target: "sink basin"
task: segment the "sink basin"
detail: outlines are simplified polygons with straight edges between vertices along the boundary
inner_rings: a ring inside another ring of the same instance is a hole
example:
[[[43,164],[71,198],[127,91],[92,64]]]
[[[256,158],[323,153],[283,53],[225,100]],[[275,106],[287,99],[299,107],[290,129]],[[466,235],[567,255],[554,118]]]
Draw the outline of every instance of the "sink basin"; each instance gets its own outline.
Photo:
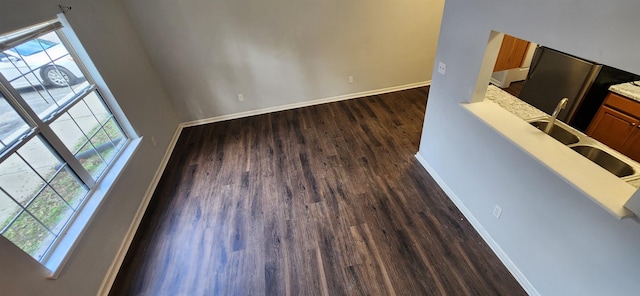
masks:
[[[569,131],[556,124],[555,124],[551,131],[550,136],[562,143],[566,145],[574,144],[578,142],[579,138],[575,135]],[[540,130],[544,130],[549,123],[546,121],[536,121],[529,123]]]
[[[606,152],[598,148],[590,146],[585,146],[581,145],[570,148],[597,164],[608,171],[621,178],[627,176],[629,176],[635,173],[634,169],[631,166]]]

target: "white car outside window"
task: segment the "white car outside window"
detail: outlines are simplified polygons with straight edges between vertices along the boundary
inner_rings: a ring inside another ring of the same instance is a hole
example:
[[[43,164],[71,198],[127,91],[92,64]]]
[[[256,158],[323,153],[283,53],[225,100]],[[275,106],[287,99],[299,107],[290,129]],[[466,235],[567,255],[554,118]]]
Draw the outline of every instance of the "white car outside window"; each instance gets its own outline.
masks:
[[[41,85],[57,87],[62,87],[75,84],[81,81],[84,77],[82,73],[65,47],[61,43],[45,39],[46,35],[41,38],[33,39],[14,47],[3,51],[0,55],[0,73],[11,83],[14,88],[22,88]]]

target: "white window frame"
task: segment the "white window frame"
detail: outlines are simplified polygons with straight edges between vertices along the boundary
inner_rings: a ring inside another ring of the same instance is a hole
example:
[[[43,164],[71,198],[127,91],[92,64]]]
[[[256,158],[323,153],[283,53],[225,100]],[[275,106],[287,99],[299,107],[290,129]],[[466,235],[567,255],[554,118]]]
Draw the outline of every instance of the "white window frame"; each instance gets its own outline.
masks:
[[[76,161],[67,161],[68,165],[75,170],[80,179],[90,188],[83,202],[46,254],[39,262],[49,271],[48,279],[56,279],[84,232],[108,194],[111,188],[139,146],[141,139],[135,132],[119,107],[115,99],[65,18],[63,14],[59,14],[56,19],[29,34],[4,42],[4,44],[16,44],[36,37],[46,31],[60,30],[62,34],[58,35],[85,76],[90,85],[64,105],[57,111],[42,119],[30,108],[21,108],[20,112],[28,114],[27,122],[35,127],[25,134],[20,141],[25,142],[39,134],[43,134],[49,143],[58,136],[47,137],[47,133],[54,133],[47,125],[63,114],[90,93],[97,92],[109,109],[126,137],[126,142],[102,174],[96,179],[86,174],[86,170]],[[20,107],[26,105],[19,92],[12,88],[7,80],[0,74],[0,90],[4,93],[7,100],[11,100],[15,106]],[[75,160],[74,156],[65,149],[55,149],[64,143],[51,143],[55,150],[59,154],[66,160]],[[8,147],[0,156],[6,159],[6,155],[16,151],[17,147]]]

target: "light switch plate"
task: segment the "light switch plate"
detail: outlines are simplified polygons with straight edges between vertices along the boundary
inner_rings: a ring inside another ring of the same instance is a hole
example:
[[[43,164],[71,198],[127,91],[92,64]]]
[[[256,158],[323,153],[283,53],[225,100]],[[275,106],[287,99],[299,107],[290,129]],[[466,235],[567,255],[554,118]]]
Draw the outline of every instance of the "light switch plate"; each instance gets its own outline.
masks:
[[[496,204],[493,211],[493,215],[497,218],[499,219],[501,215],[502,211],[502,209],[497,205]]]
[[[438,68],[438,72],[443,75],[445,75],[446,69],[446,64],[442,62],[439,62]]]

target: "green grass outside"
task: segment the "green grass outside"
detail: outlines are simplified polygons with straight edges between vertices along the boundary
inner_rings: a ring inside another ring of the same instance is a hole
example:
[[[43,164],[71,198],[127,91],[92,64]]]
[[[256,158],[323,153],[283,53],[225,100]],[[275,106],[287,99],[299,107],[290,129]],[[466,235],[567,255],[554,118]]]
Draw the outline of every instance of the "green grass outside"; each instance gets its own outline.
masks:
[[[60,231],[62,226],[66,223],[78,206],[82,202],[88,191],[75,175],[64,169],[50,182],[50,186],[44,189],[30,206],[29,211],[51,230]],[[13,224],[3,235],[23,250],[34,257],[43,255],[37,253],[45,243],[49,244],[53,238],[47,229],[25,212]],[[83,167],[96,179],[108,165],[99,157],[102,156],[106,161],[110,162],[117,151],[112,146],[99,154],[95,154],[87,159],[81,160]],[[96,146],[124,136],[115,122],[111,120],[105,125],[103,130],[98,126],[91,131],[89,135],[96,133],[91,140]],[[5,227],[14,218],[9,216],[0,226]],[[84,139],[76,144],[75,151],[84,143]],[[41,188],[37,188],[31,196],[36,195]],[[120,142],[118,148],[124,143]],[[64,200],[60,199],[58,193]]]

